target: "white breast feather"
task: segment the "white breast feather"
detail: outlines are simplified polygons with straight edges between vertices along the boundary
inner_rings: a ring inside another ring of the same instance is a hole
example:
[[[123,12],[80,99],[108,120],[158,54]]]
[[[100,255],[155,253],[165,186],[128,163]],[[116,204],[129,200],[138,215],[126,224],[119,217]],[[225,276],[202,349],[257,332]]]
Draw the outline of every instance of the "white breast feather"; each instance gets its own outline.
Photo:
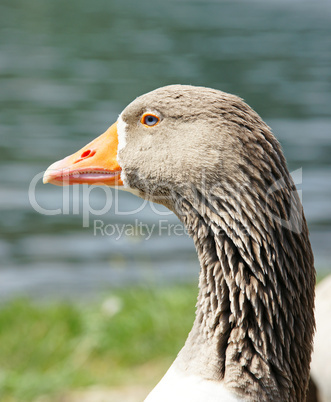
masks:
[[[207,380],[195,375],[187,375],[177,369],[172,365],[162,379],[147,397],[144,402],[238,402],[243,401],[227,389],[222,382],[212,381]]]

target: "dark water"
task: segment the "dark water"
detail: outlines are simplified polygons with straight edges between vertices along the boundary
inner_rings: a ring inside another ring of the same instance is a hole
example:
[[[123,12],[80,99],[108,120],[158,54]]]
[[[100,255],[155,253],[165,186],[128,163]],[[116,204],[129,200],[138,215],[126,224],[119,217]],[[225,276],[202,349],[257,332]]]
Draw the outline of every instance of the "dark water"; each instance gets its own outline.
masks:
[[[127,193],[114,194],[110,211],[104,216],[91,216],[87,223],[87,197],[95,210],[100,210],[106,203],[105,191],[99,188],[90,192],[84,187],[72,189],[63,198],[62,189],[41,183],[37,175],[51,163],[76,150],[106,129],[129,102],[142,93],[170,83],[182,83],[209,86],[240,95],[265,119],[281,142],[291,171],[302,169],[302,182],[299,186],[310,229],[318,272],[331,271],[331,3],[327,1],[202,1],[70,0],[2,0],[0,4],[0,223],[1,227],[0,246],[1,261],[0,280],[1,298],[27,293],[42,297],[64,297],[93,294],[110,286],[171,281],[186,281],[198,274],[198,264],[192,242],[180,230],[173,216],[156,213],[153,206],[144,206],[142,201]],[[33,209],[37,208],[62,209],[59,215],[44,215]],[[117,241],[116,225],[124,225],[125,231]],[[95,228],[95,221],[102,219],[107,231]]]

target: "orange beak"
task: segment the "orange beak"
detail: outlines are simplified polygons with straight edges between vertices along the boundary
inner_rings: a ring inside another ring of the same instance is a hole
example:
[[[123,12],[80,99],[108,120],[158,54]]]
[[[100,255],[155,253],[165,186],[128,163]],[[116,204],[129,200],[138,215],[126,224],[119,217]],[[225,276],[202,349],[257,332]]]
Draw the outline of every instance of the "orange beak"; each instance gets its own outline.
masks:
[[[50,183],[59,186],[77,184],[93,184],[113,186],[122,186],[123,183],[120,177],[121,169],[117,160],[118,143],[117,124],[116,122],[104,133],[77,152],[63,159],[52,164],[46,171],[43,178],[43,183]]]

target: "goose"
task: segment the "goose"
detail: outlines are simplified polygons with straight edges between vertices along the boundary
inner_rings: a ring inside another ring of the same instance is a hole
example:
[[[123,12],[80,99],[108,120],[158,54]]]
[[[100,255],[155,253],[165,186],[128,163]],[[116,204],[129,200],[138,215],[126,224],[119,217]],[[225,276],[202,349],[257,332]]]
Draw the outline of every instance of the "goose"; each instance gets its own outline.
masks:
[[[304,401],[308,384],[314,327],[314,299],[315,273],[313,257],[304,213],[279,143],[259,115],[240,98],[215,89],[182,85],[171,85],[154,90],[137,98],[126,107],[112,126],[103,134],[77,152],[51,165],[44,174],[44,183],[67,185],[83,183],[108,185],[131,192],[147,200],[162,204],[175,213],[193,239],[200,263],[199,286],[195,320],[184,346],[165,375],[147,397],[146,402],[285,401]]]

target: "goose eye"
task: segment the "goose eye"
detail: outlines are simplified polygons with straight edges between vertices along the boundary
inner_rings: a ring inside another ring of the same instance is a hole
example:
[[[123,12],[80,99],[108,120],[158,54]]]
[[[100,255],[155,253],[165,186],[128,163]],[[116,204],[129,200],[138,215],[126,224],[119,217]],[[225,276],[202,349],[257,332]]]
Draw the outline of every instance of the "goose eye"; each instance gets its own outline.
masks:
[[[149,113],[145,113],[142,117],[140,122],[146,126],[151,127],[156,125],[159,123],[160,119],[159,117],[153,114]]]

